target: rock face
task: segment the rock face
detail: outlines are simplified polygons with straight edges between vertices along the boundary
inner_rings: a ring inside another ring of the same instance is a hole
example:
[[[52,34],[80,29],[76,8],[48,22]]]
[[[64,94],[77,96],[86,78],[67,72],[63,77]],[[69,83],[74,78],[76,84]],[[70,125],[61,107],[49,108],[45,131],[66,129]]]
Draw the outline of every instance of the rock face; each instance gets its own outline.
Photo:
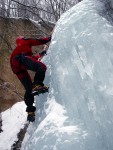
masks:
[[[4,111],[9,108],[14,104],[17,102],[22,100],[22,94],[17,92],[17,91],[13,84],[6,82],[4,82],[0,80],[0,112]]]
[[[19,81],[13,73],[11,69],[9,61],[10,55],[12,51],[15,47],[15,41],[16,37],[21,35],[25,37],[33,37],[37,38],[43,35],[44,31],[45,33],[49,33],[51,30],[46,29],[44,26],[36,26],[35,24],[28,20],[18,19],[13,19],[5,18],[0,17],[0,112],[4,111],[9,108],[15,103],[18,101],[19,101],[23,100],[23,96],[24,90],[22,86]],[[34,53],[36,53],[42,49],[41,45],[40,47],[38,46],[33,49]],[[43,32],[40,31],[43,30]],[[31,76],[33,76],[32,73]]]

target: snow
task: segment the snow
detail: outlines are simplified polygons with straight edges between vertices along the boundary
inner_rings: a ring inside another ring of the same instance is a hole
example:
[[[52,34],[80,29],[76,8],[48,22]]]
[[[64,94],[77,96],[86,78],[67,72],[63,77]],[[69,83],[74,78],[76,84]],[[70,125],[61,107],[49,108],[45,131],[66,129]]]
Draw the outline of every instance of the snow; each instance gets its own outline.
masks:
[[[11,146],[15,143],[14,142],[18,140],[17,137],[18,132],[19,134],[20,128],[21,130],[24,126],[26,120],[26,116],[25,107],[26,107],[24,103],[25,102],[18,102],[9,109],[3,112],[2,113],[2,128],[3,132],[0,133],[0,150],[11,150]]]
[[[46,75],[45,84],[50,86],[49,93],[43,94],[36,98],[36,107],[37,105],[36,119],[35,123],[31,124],[29,127],[22,145],[22,150],[38,150],[76,150],[113,150],[113,41],[113,31],[112,20],[110,23],[107,19],[107,16],[101,15],[103,11],[107,11],[105,6],[106,0],[84,0],[78,4],[62,15],[60,19],[57,23],[54,31],[51,44],[48,51],[48,55],[44,58],[44,62],[48,68]],[[109,15],[107,12],[104,14]]]

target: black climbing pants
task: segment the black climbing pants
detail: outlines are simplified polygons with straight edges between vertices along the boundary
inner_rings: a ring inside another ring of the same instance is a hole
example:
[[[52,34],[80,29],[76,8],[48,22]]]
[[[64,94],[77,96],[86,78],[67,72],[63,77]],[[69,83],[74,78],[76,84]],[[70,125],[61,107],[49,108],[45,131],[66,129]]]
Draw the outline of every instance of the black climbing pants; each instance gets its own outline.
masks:
[[[33,84],[39,83],[40,84],[42,84],[44,80],[46,71],[46,65],[41,62],[36,60],[32,57],[28,56],[24,56],[23,60],[21,62],[21,58],[20,60],[14,58],[13,60],[12,58],[11,65],[12,69],[14,73],[15,73],[22,84],[24,86],[25,90],[24,100],[26,105],[27,105],[27,109],[26,110],[27,112],[34,111],[35,111],[36,108],[33,106],[34,100],[34,96],[30,93],[32,92],[32,88]],[[34,80],[32,84],[32,82],[31,78],[28,72],[28,70],[30,70],[34,72],[35,72]]]

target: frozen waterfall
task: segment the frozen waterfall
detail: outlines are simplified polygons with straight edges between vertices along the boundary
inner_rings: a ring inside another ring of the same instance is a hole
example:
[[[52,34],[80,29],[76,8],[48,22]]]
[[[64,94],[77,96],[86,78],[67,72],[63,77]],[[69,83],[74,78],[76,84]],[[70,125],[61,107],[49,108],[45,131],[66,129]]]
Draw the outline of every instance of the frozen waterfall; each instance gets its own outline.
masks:
[[[53,34],[52,41],[50,47],[48,51],[48,55],[43,59],[48,68],[45,80],[45,84],[50,86],[50,92],[36,97],[37,112],[36,113],[36,122],[30,125],[27,132],[22,146],[22,150],[113,150],[113,27],[111,23],[103,16],[101,14],[104,8],[104,1],[96,0],[84,0],[62,15],[60,19],[57,23]]]

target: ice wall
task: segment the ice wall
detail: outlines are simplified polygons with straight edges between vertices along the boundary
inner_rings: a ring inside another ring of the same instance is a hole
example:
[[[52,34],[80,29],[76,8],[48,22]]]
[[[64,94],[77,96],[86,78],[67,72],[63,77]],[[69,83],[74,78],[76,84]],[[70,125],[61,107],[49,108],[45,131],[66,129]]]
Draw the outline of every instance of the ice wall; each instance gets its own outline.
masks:
[[[36,114],[37,118],[35,123],[31,124],[24,140],[22,150],[38,150],[85,150],[113,150],[113,28],[110,22],[108,22],[105,17],[100,15],[104,7],[104,0],[103,2],[96,0],[84,0],[68,11],[64,14],[58,22],[55,28],[53,35],[52,42],[48,51],[48,55],[46,57],[43,61],[47,64],[48,70],[46,75],[45,84],[50,85],[50,93],[36,97],[37,112]]]

